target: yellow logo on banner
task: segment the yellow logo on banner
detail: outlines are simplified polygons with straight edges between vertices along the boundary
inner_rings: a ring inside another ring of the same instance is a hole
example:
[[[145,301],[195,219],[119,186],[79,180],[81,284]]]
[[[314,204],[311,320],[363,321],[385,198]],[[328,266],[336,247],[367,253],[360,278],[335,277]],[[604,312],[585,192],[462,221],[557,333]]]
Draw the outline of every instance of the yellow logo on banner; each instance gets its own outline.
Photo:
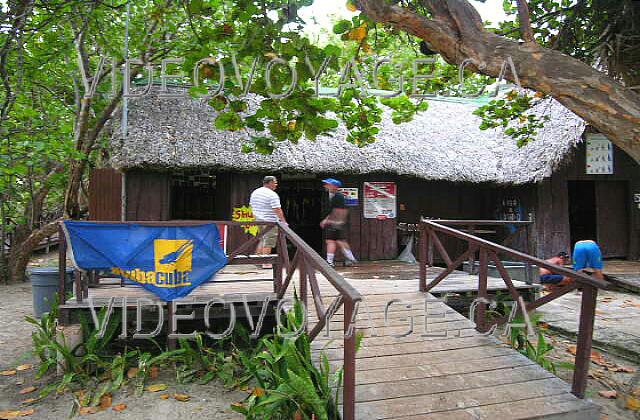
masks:
[[[176,240],[158,239],[154,241],[154,251],[155,271],[164,273],[177,271],[181,272],[192,271],[193,241],[187,240]]]

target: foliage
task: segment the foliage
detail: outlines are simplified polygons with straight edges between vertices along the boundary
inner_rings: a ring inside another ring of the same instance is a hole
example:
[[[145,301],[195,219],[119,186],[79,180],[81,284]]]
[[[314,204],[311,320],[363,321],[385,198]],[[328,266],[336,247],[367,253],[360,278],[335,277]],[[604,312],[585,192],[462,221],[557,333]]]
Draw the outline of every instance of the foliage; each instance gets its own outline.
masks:
[[[480,126],[480,130],[486,130],[490,128],[502,127],[505,133],[515,139],[519,147],[524,146],[534,139],[538,129],[542,128],[545,122],[549,120],[549,116],[545,115],[540,118],[532,113],[527,113],[532,107],[534,102],[533,98],[526,93],[521,94],[514,90],[507,94],[505,98],[493,100],[488,104],[480,107],[474,111],[474,114],[482,118],[482,122]],[[536,94],[535,98],[542,98],[543,95]]]
[[[558,367],[573,369],[574,365],[570,363],[562,362],[556,362],[548,358],[548,354],[555,348],[545,338],[544,332],[540,328],[540,322],[541,314],[533,313],[529,317],[535,327],[537,336],[533,342],[527,334],[526,327],[515,326],[511,326],[509,330],[509,341],[512,347],[516,350],[552,373],[556,374]],[[524,325],[524,318],[521,316],[514,318],[512,324]]]
[[[304,320],[302,305],[296,300],[293,309],[287,313],[285,325],[273,335],[262,338],[253,358],[241,353],[240,358],[244,367],[258,385],[250,396],[241,404],[234,405],[232,409],[245,415],[247,419],[289,419],[293,418],[326,420],[339,418],[337,407],[337,401],[343,377],[343,367],[332,373],[327,357],[323,355],[317,368],[313,363],[309,338],[305,333],[293,337],[294,332],[299,330]]]
[[[537,42],[546,47],[559,50],[589,64],[597,66],[629,86],[640,85],[640,54],[635,47],[640,39],[640,27],[636,24],[640,18],[640,6],[634,0],[528,0],[533,29]],[[518,21],[501,22],[499,32],[515,38],[520,37]],[[509,15],[517,15],[517,0],[503,0],[504,10]]]

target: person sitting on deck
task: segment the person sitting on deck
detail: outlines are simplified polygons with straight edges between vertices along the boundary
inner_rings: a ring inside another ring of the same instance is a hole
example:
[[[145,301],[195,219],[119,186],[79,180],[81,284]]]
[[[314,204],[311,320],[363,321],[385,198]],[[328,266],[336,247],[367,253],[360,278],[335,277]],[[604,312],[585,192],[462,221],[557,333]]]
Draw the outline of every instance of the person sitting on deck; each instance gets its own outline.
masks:
[[[555,286],[560,286],[568,284],[571,280],[571,279],[559,274],[555,274],[550,270],[544,267],[539,268],[540,279],[540,283],[548,290],[552,289]],[[558,252],[557,254],[550,258],[544,261],[552,264],[561,266],[564,265],[568,258],[568,254],[565,252]]]
[[[577,242],[574,246],[573,257],[572,255],[573,263],[573,269],[593,276],[600,280],[604,280],[602,254],[600,249],[596,242],[592,240],[583,240]]]

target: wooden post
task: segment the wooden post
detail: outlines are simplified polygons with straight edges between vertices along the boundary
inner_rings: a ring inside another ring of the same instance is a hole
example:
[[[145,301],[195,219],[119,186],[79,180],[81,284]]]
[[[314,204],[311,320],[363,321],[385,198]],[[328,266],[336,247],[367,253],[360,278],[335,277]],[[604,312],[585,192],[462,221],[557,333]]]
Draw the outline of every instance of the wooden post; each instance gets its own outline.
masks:
[[[420,269],[419,286],[419,292],[426,292],[427,288],[427,265],[428,253],[427,249],[428,245],[428,234],[425,227],[421,222],[419,230],[419,265]]]
[[[301,252],[301,254],[298,265],[299,275],[299,297],[301,302],[302,302],[305,313],[305,318],[308,319],[308,312],[307,307],[308,303],[307,294],[307,272],[306,274],[307,264],[306,257],[304,252]]]
[[[579,326],[575,362],[575,369],[573,377],[572,393],[579,398],[584,398],[588,379],[588,373],[591,359],[592,339],[595,317],[595,312],[597,300],[597,288],[586,284],[582,289],[582,295]]]
[[[174,314],[173,301],[168,301],[170,302],[166,302],[167,310],[167,343],[169,350],[175,350],[176,346],[176,339],[169,337],[172,331],[173,320]],[[126,308],[123,309],[126,310]]]
[[[475,266],[474,268],[475,262],[475,253],[471,253],[469,256],[468,261],[468,270],[467,272],[472,275],[474,272]],[[475,225],[471,225],[468,227],[469,233],[469,234],[473,235],[475,230]]]
[[[59,299],[60,306],[66,303],[66,292],[65,288],[66,278],[66,252],[67,248],[66,237],[63,231],[62,225],[59,225],[59,234],[60,238],[59,251]]]
[[[480,299],[488,299],[487,285],[488,259],[486,248],[480,247],[479,264],[479,284],[477,297]],[[487,303],[481,302],[477,305],[475,322],[476,324],[476,329],[481,332],[485,332],[487,330],[486,309]]]
[[[283,233],[281,229],[278,229],[278,234],[276,246],[276,250],[277,256],[275,264],[273,265],[274,275],[274,293],[278,294],[282,286],[282,272],[284,265],[284,256],[282,246],[282,239]]]
[[[81,303],[83,300],[82,274],[78,269],[74,270],[74,290],[75,294],[76,302]]]
[[[524,228],[525,235],[524,248],[525,246],[524,252],[530,255],[531,246],[530,245],[530,225],[526,225]],[[525,261],[525,282],[529,284],[533,284],[533,280],[531,277],[531,264],[529,261]]]
[[[355,379],[356,369],[356,334],[355,325],[351,328],[351,322],[354,312],[355,302],[350,298],[346,298],[344,302],[344,376],[343,399],[343,420],[355,420],[355,387],[356,383]]]

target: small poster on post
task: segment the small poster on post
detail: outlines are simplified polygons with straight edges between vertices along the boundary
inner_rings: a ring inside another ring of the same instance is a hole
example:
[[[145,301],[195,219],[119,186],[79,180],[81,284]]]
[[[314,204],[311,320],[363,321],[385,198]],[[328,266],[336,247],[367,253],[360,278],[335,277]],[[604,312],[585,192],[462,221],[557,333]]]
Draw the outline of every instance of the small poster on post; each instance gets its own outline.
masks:
[[[345,205],[348,206],[357,206],[359,205],[359,201],[358,188],[340,188],[339,191],[344,195],[345,199]]]
[[[391,219],[396,218],[396,209],[397,187],[394,182],[364,182],[364,217],[371,219]]]
[[[613,174],[613,147],[610,141],[603,134],[591,134],[587,136],[586,145],[586,174]]]

